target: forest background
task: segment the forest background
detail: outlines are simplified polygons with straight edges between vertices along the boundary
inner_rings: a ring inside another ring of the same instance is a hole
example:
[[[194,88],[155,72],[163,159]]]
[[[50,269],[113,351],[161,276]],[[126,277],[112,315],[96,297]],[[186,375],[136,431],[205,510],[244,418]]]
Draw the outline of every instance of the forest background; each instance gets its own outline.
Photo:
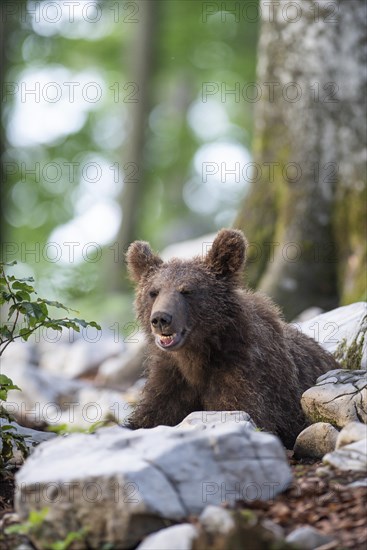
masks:
[[[289,320],[308,306],[327,308],[365,298],[365,136],[363,87],[366,83],[365,48],[359,50],[366,27],[365,3],[354,0],[276,2],[272,1],[210,2],[187,0],[44,2],[21,1],[1,3],[2,163],[2,257],[7,261],[17,260],[17,276],[35,276],[40,294],[73,304],[83,315],[104,323],[132,321],[132,290],[126,278],[123,253],[134,238],[148,240],[157,251],[174,242],[209,234],[224,226],[241,227],[251,243],[247,281],[252,287],[262,287],[278,301]]]

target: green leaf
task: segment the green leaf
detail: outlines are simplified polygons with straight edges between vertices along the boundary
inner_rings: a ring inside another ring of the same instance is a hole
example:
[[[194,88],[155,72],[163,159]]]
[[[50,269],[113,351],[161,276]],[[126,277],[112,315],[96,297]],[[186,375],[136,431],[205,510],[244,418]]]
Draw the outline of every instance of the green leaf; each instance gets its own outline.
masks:
[[[12,317],[12,316],[16,310],[17,310],[21,311],[20,306],[20,304],[13,304],[9,307],[8,320]]]
[[[9,386],[8,385],[8,390],[17,390],[21,391],[21,390],[17,385],[13,384]]]
[[[24,328],[19,330],[19,334],[24,341],[27,341],[29,337],[32,333],[28,328]]]
[[[76,323],[85,328],[89,326],[96,328],[97,330],[101,330],[101,329],[100,325],[93,321],[89,322],[88,322],[83,319],[75,318],[70,320]]]
[[[48,508],[44,508],[41,510],[31,510],[29,516],[28,521],[34,526],[41,525],[46,517],[48,513]]]
[[[13,389],[18,390],[20,390],[21,389],[17,386],[10,380],[10,383],[2,383],[0,380],[0,400],[5,401],[6,401],[8,392]],[[0,408],[1,415],[3,415],[2,408]]]
[[[10,339],[12,335],[10,331],[6,325],[4,325],[0,327],[0,335],[4,337],[6,339]]]
[[[20,302],[21,301],[30,301],[31,297],[30,294],[26,291],[20,291],[15,294],[15,298]]]
[[[63,320],[58,320],[57,322],[60,326],[73,329],[77,332],[80,332],[80,328],[73,320],[65,319]]]
[[[9,385],[13,384],[13,381],[7,376],[3,374],[0,374],[0,385]]]
[[[28,317],[41,321],[46,319],[48,315],[48,310],[46,305],[41,303],[31,302],[24,302],[20,304],[22,313],[24,312]]]
[[[23,291],[30,292],[30,293],[34,292],[34,288],[31,286],[20,280],[16,280],[12,285],[13,290],[14,289],[18,289]]]
[[[50,320],[52,321],[45,322],[43,326],[47,328],[51,328],[58,331],[62,331],[62,327],[58,324],[57,325],[57,321],[56,321]]]
[[[9,535],[16,534],[21,534],[23,535],[28,533],[31,527],[29,524],[23,523],[21,524],[17,524],[11,525],[5,528],[5,534]]]
[[[11,430],[17,429],[14,427],[16,426],[10,425],[2,425],[1,427],[0,425],[0,430],[6,431]]]
[[[76,323],[84,328],[85,328],[89,325],[88,324],[85,320],[76,318],[74,318],[70,320],[74,322],[75,323]]]
[[[10,378],[3,374],[0,374],[0,388],[4,389],[7,391],[11,389],[15,389],[20,390],[20,388],[16,385],[13,382]]]
[[[88,323],[90,326],[96,328],[98,330],[102,330],[101,326],[97,323],[93,321],[92,321]]]
[[[40,299],[40,297],[37,301],[38,303],[42,303],[41,302],[53,307],[65,309],[63,310],[67,311],[74,311],[57,301],[51,301],[44,299]]]

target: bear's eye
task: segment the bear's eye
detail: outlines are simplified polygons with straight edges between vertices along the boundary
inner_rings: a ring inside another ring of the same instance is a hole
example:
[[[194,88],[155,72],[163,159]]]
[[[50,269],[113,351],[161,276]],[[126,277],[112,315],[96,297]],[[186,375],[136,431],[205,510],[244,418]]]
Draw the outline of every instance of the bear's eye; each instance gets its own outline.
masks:
[[[184,295],[188,295],[191,294],[191,290],[190,290],[186,288],[182,288],[180,289],[179,290],[180,294]]]
[[[157,290],[152,290],[149,292],[149,296],[153,299],[157,297],[159,293],[159,291]]]

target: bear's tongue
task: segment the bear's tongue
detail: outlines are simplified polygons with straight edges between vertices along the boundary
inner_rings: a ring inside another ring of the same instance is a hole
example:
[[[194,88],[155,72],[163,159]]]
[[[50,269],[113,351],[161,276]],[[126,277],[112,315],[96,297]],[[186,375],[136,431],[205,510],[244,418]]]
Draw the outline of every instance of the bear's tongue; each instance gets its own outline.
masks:
[[[169,336],[161,335],[159,338],[161,346],[168,347],[174,342],[176,334],[171,334],[173,335],[167,335]]]

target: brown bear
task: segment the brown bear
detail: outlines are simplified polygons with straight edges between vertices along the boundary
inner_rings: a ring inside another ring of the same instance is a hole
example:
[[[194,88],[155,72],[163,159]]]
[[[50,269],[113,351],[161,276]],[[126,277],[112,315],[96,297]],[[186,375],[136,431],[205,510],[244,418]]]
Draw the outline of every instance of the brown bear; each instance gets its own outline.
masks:
[[[306,425],[300,403],[301,393],[314,384],[317,377],[330,369],[339,368],[335,360],[314,341],[283,321],[278,310],[267,297],[243,288],[243,270],[247,243],[241,231],[222,229],[217,235],[210,250],[204,258],[196,257],[188,261],[175,258],[165,263],[161,258],[153,253],[148,243],[137,241],[131,244],[127,253],[127,263],[130,276],[137,284],[135,307],[140,324],[147,336],[148,376],[141,402],[130,417],[127,425],[132,428],[148,428],[160,425],[175,425],[193,411],[217,411],[242,410],[250,414],[258,427],[277,434],[287,447],[291,447],[297,435]]]

